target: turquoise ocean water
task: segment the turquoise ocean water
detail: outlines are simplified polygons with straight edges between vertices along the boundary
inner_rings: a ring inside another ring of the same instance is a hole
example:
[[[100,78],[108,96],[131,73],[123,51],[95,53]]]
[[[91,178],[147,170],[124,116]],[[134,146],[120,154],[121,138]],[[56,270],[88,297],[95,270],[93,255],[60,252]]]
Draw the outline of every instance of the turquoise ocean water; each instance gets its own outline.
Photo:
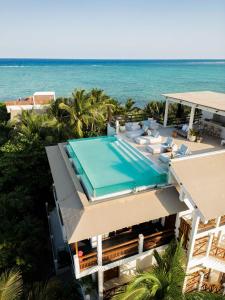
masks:
[[[225,60],[60,60],[38,59],[0,59],[0,101],[32,95],[36,91],[40,91],[51,90],[55,91],[57,96],[69,96],[74,88],[90,88],[97,87],[105,90],[105,92],[123,102],[127,97],[133,97],[140,106],[152,99],[162,99],[161,93],[206,90],[225,92]]]

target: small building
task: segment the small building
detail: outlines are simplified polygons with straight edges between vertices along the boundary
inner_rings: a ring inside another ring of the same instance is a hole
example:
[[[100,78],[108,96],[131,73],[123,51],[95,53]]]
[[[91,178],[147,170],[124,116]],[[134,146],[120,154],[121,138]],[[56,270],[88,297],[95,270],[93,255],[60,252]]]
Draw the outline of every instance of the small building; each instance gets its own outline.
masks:
[[[51,92],[48,91],[44,92],[36,92],[31,96],[24,98],[20,98],[16,100],[12,101],[7,101],[5,102],[8,114],[9,112],[10,114],[10,118],[12,119],[17,116],[20,115],[23,110],[33,110],[40,113],[48,107],[50,103],[56,99],[55,92]]]

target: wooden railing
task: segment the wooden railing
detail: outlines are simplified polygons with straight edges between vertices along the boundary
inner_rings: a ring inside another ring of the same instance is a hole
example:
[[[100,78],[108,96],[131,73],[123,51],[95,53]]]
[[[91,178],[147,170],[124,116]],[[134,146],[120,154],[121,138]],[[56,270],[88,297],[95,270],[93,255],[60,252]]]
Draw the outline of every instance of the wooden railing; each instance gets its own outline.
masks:
[[[208,236],[202,238],[196,239],[193,253],[193,256],[201,255],[205,255],[206,253],[208,241]]]
[[[126,257],[132,256],[138,253],[139,239],[135,238],[126,242],[114,245],[103,250],[103,256],[102,254],[103,261],[103,265]],[[170,229],[145,236],[144,239],[143,249],[144,251],[148,250],[153,249],[162,245],[169,243],[174,236],[174,229]],[[80,271],[97,265],[97,254],[96,250],[89,254],[84,255],[79,259],[80,263]]]
[[[223,287],[220,283],[216,284],[213,284],[207,281],[203,281],[203,283],[201,287],[201,291],[206,291],[212,293],[222,293],[223,291]]]
[[[200,222],[198,228],[198,232],[200,232],[211,229],[216,227],[216,219],[212,219],[210,220],[205,224],[202,222]]]
[[[112,297],[125,291],[126,289],[127,283],[123,284],[122,283],[119,287],[117,286],[105,291],[104,292],[104,300],[108,300],[112,299]]]
[[[114,120],[118,120],[124,123],[127,122],[139,122],[145,120],[149,118],[154,118],[158,123],[162,125],[163,123],[164,114],[158,115],[160,114],[151,114],[149,113],[142,112],[138,113],[130,113],[123,115],[114,115],[112,119],[113,124],[116,121]],[[189,123],[190,116],[185,116],[180,118],[176,117],[171,117],[170,114],[169,114],[167,122],[168,125],[178,125],[182,124]],[[195,117],[194,118],[195,122],[200,121],[201,119],[202,114],[200,113],[195,113]]]
[[[194,249],[193,256],[201,255],[205,255],[206,253],[208,242],[209,237],[207,236],[196,240]],[[225,262],[225,248],[217,246],[217,238],[214,238],[212,244],[209,254],[210,256],[215,257]]]
[[[220,225],[225,225],[225,215],[223,216],[222,216],[220,221]]]
[[[188,276],[187,282],[185,290],[186,293],[191,292],[197,289],[198,289],[199,284],[200,280],[200,272],[203,272],[204,274],[204,279],[207,280],[209,276],[209,270],[207,269],[202,269],[202,270],[194,272],[189,275]]]
[[[189,237],[189,234],[191,229],[191,225],[183,218],[182,217],[180,221],[179,232],[179,238],[180,240],[182,236],[183,238],[183,245],[186,250],[188,246]]]
[[[212,244],[211,251],[210,249],[210,253],[209,255],[217,258],[224,261],[225,263],[225,248],[224,248],[217,246],[217,239],[214,239],[213,243]]]

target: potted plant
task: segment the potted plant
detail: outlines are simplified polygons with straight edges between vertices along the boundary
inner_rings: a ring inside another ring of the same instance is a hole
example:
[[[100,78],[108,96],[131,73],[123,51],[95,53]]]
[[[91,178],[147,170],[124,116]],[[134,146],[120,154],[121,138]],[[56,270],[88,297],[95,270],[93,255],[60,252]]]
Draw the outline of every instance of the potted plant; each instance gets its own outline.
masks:
[[[195,142],[198,134],[197,135],[197,131],[194,129],[190,129],[188,133],[188,140],[192,142]]]

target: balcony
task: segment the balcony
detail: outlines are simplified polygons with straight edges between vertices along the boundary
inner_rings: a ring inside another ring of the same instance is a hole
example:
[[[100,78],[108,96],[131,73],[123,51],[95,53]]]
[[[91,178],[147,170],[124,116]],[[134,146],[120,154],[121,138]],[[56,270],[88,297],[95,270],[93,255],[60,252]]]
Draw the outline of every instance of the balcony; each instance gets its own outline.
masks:
[[[143,252],[153,249],[162,245],[168,244],[174,237],[174,222],[171,223],[170,226],[163,227],[160,222],[152,224],[149,221],[149,226],[145,227],[141,224],[132,227],[126,231],[107,238],[102,241],[102,255],[103,265],[133,256],[139,253],[140,242],[139,239],[139,234],[143,234]],[[80,271],[84,270],[97,265],[97,249],[88,245],[89,241],[82,241],[79,245],[79,251],[82,251],[83,255],[79,257]]]
[[[209,238],[207,235],[206,237],[200,238],[195,241],[195,245],[194,249],[193,256],[202,256],[206,255]],[[209,256],[216,258],[224,262],[225,264],[225,248],[218,246],[218,241],[216,237],[214,237],[213,240],[211,248],[209,254]]]
[[[186,286],[185,292],[192,292],[195,290],[206,291],[212,293],[217,293],[222,294],[224,291],[224,280],[225,274],[221,273],[219,277],[221,279],[217,279],[216,281],[211,279],[211,270],[207,269],[202,269],[199,271],[197,271],[189,275],[188,278]],[[203,275],[202,281],[201,278],[201,272]]]
[[[188,239],[189,233],[191,229],[192,223],[192,219],[182,218],[181,219],[179,231],[180,232],[180,236],[184,235],[184,238],[185,236],[187,241]],[[197,233],[201,233],[208,230],[216,228],[216,219],[212,219],[205,223],[204,223],[200,221],[198,228],[198,229]],[[225,215],[223,216],[222,216],[218,225],[221,226],[225,225]]]

